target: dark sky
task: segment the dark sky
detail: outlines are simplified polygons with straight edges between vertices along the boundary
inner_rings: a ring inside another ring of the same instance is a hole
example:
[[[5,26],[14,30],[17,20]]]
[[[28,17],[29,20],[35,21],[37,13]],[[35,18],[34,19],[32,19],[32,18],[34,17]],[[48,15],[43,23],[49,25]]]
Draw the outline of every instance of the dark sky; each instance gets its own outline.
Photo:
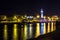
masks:
[[[40,9],[43,8],[44,10],[44,14],[47,15],[60,15],[60,1],[58,0],[18,0],[14,1],[16,0],[13,1],[9,0],[11,1],[7,0],[9,1],[4,0],[6,1],[1,0],[0,3],[0,15],[4,14],[8,15],[19,14],[27,14],[31,15],[29,14],[34,15],[39,14]]]

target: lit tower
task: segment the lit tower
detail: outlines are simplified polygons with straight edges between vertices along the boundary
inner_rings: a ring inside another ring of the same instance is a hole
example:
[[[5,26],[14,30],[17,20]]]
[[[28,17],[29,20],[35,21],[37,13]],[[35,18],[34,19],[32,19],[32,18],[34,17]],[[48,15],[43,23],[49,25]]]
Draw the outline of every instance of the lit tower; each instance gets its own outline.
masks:
[[[41,35],[44,34],[44,24],[45,23],[41,22],[41,26],[40,29],[41,27],[40,31],[41,29],[40,33]],[[43,15],[43,11],[42,7],[40,11],[41,13],[41,19],[43,22],[44,18]]]
[[[41,18],[43,18],[43,10],[42,7],[40,13],[41,11]]]

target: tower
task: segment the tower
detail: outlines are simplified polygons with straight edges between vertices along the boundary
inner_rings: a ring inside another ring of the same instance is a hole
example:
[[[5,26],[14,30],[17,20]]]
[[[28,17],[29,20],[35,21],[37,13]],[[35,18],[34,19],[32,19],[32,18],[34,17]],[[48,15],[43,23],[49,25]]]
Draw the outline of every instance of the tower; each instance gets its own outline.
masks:
[[[42,7],[40,11],[41,13],[41,18],[43,18],[43,11]]]
[[[41,29],[40,33],[41,35],[44,34],[44,24],[42,21],[40,26],[41,26],[41,28],[40,31]],[[42,7],[40,11],[41,13],[41,20],[43,21],[44,20],[43,17],[44,19],[43,15],[43,11]]]

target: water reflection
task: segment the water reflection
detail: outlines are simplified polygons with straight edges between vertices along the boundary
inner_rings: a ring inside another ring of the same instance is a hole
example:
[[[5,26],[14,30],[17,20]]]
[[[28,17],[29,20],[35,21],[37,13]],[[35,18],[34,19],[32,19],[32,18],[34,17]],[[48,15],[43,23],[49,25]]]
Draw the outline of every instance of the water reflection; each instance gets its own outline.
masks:
[[[44,32],[44,23],[41,23],[41,29],[40,27],[41,31],[40,34],[41,32],[41,36]]]
[[[29,29],[29,36],[27,37],[32,38],[32,24],[28,25],[30,26]]]
[[[53,28],[54,28],[53,24],[55,23],[51,22],[51,32],[55,31],[54,30]]]
[[[8,25],[4,25],[4,40],[7,40],[8,38],[7,26]]]
[[[23,24],[22,25],[20,24],[20,25],[17,24],[13,24],[13,26],[11,26],[11,28],[13,28],[12,32],[13,31],[13,35],[12,35],[12,38],[13,40],[26,40],[30,38],[34,38],[35,37],[35,38],[38,37],[40,35],[48,33],[53,32],[54,30],[56,30],[56,27],[54,22],[48,22],[48,23],[29,23],[29,24],[28,23],[25,23]],[[9,35],[8,34],[7,30],[10,27],[6,25],[4,25],[4,40],[7,40]],[[20,29],[20,35],[18,31],[18,29]],[[17,38],[20,37],[20,39]],[[18,28],[18,26],[20,27]],[[8,27],[8,28],[7,27]]]
[[[39,36],[40,34],[40,23],[37,23],[36,26],[36,31],[35,38]]]
[[[46,26],[46,23],[44,23],[44,34],[46,34],[46,28],[47,30]]]
[[[24,32],[23,36],[24,34],[23,40],[26,40],[27,38],[27,28],[28,28],[26,24],[24,26]]]
[[[50,33],[50,22],[49,22],[47,27],[48,27],[47,33]]]
[[[18,27],[17,24],[14,24],[13,33],[13,40],[18,40],[17,28]]]

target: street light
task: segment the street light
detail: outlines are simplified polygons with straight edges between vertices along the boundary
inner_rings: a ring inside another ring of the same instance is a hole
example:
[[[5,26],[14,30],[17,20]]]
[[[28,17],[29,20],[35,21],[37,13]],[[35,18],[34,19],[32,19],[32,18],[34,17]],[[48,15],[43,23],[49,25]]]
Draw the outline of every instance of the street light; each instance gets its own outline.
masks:
[[[40,18],[39,14],[38,16],[37,14],[37,18]]]

